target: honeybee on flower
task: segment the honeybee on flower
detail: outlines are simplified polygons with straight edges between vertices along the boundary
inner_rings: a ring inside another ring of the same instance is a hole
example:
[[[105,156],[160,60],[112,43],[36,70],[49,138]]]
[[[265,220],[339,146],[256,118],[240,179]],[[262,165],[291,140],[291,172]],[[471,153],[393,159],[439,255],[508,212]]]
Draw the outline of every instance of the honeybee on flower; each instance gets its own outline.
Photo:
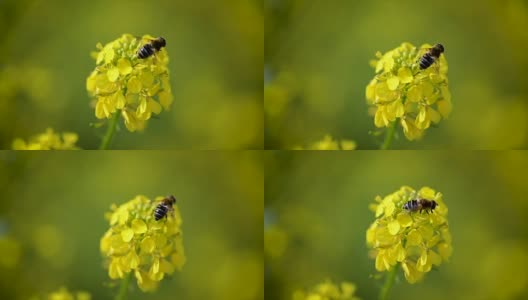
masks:
[[[371,208],[375,213],[376,218],[366,232],[367,245],[372,249],[371,255],[375,260],[375,269],[381,272],[390,270],[401,265],[408,282],[413,283],[420,281],[434,266],[439,266],[448,260],[452,253],[451,236],[447,219],[448,208],[443,200],[443,195],[428,187],[424,187],[417,191],[407,186],[403,186],[399,190],[384,197],[377,196]],[[434,213],[428,214],[411,213],[425,208],[434,209]]]
[[[383,54],[379,52],[375,55],[377,59],[371,62],[376,74],[366,87],[366,97],[368,105],[371,106],[374,116],[374,123],[376,127],[381,128],[401,125],[406,139],[411,140],[420,139],[428,128],[444,119],[448,118],[452,109],[451,96],[448,86],[447,72],[448,68],[447,60],[440,50],[429,50],[439,48],[440,46],[423,45],[419,48],[409,43],[403,43],[402,45]],[[438,62],[438,67],[428,67],[434,62]]]

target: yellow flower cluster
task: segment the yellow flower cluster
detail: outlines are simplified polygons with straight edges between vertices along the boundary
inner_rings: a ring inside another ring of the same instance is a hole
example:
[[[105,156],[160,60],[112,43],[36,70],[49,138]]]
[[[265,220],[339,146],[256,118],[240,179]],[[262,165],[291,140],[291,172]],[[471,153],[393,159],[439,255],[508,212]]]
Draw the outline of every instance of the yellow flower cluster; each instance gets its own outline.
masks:
[[[452,253],[451,236],[448,225],[447,218],[448,209],[442,198],[442,194],[428,187],[421,188],[418,192],[407,186],[403,186],[397,191],[382,198],[378,195],[375,199],[376,203],[371,205],[371,209],[375,211],[376,219],[370,226],[366,234],[367,245],[374,249],[372,253],[375,257],[375,266],[378,271],[388,271],[399,263],[402,266],[407,282],[414,283],[422,279],[426,273],[430,271],[433,266],[439,266],[444,262],[448,260]],[[432,213],[410,212],[402,208],[407,202],[415,199],[423,199],[434,200],[438,205]]]
[[[176,269],[181,270],[186,260],[184,252],[181,227],[182,221],[178,207],[175,204],[173,213],[168,213],[167,217],[158,221],[154,219],[153,212],[156,206],[163,197],[159,197],[153,202],[143,195],[138,195],[133,199],[117,207],[113,205],[110,212],[106,215],[111,227],[103,236],[100,243],[100,248],[103,255],[108,258],[108,267],[109,277],[113,279],[125,278],[130,272],[134,272],[139,288],[144,291],[154,291],[166,274],[172,274]]]
[[[80,150],[75,144],[78,139],[77,133],[73,133],[65,132],[61,134],[55,133],[52,128],[48,128],[45,133],[40,134],[32,137],[26,142],[19,138],[15,139],[12,144],[13,150]]]
[[[440,55],[439,60],[427,69],[420,70],[418,62],[431,45],[425,44],[419,49],[408,43],[404,43],[400,46],[382,55],[379,51],[376,55],[378,60],[373,60],[372,64],[375,68],[376,75],[366,87],[366,93],[367,103],[373,107],[375,111],[374,122],[376,127],[391,127],[393,122],[399,121],[407,139],[414,140],[422,137],[425,130],[429,128],[432,123],[436,124],[448,117],[452,109],[451,96],[448,86],[447,72],[448,64],[444,54]]]
[[[314,143],[306,148],[300,147],[296,147],[292,150],[355,150],[356,146],[355,141],[349,140],[345,140],[337,141],[333,139],[330,135],[325,135],[323,139]]]
[[[352,283],[346,282],[341,283],[340,287],[329,280],[326,280],[325,282],[318,284],[309,291],[305,291],[301,290],[295,291],[293,295],[293,300],[359,300],[359,298],[354,295],[356,290],[356,286]]]
[[[61,287],[58,291],[54,292],[51,293],[44,297],[34,297],[30,299],[33,300],[91,300],[91,296],[88,292],[80,291],[75,293],[71,292],[68,291],[65,287]]]
[[[146,35],[141,38],[126,34],[104,46],[97,44],[98,51],[93,53],[97,66],[87,79],[87,90],[96,99],[95,114],[98,119],[110,118],[116,112],[122,115],[127,129],[132,132],[145,129],[146,121],[154,114],[159,115],[163,109],[168,110],[173,100],[169,79],[169,71],[167,67],[169,60],[165,49],[146,59],[138,59],[137,50],[154,38],[152,36]]]

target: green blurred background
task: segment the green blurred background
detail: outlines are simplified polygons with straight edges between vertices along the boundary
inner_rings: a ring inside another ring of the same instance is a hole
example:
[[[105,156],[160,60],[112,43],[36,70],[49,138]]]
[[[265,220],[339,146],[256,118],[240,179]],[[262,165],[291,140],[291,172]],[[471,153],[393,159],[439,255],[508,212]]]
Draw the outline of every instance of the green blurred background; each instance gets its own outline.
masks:
[[[174,101],[171,110],[150,121],[144,134],[130,134],[123,125],[113,145],[114,149],[254,149],[263,147],[262,74],[264,52],[262,2],[252,0],[233,0],[225,1],[203,0],[196,1],[172,0],[141,1],[115,0],[71,1],[63,0],[2,0],[0,4],[0,149],[10,149],[12,140],[17,137],[26,139],[51,127],[59,132],[72,131],[79,134],[81,148],[96,149],[105,130],[90,128],[89,124],[97,121],[86,90],[86,79],[95,66],[95,61],[89,56],[98,42],[105,44],[127,33],[138,35],[148,34],[165,37],[170,61],[169,65]]]
[[[328,278],[335,282],[348,281],[354,282],[362,299],[376,299],[383,281],[371,277],[377,273],[374,267],[374,260],[369,258],[366,243],[366,230],[374,220],[374,213],[367,208],[377,195],[384,196],[397,190],[405,184],[417,189],[428,186],[442,193],[449,210],[448,217],[454,250],[449,262],[428,273],[422,283],[411,285],[406,282],[401,271],[397,282],[392,291],[391,299],[464,299],[528,299],[528,210],[526,176],[528,165],[528,152],[403,151],[377,152],[368,151],[346,152],[303,151],[294,153],[282,152],[268,153],[265,158],[265,230],[281,230],[286,237],[269,239],[278,244],[264,247],[273,250],[266,253],[265,268],[265,299],[292,299],[293,290],[312,287]]]
[[[85,290],[92,293],[92,299],[112,299],[117,289],[112,287],[99,250],[100,239],[109,226],[104,216],[112,203],[121,204],[141,193],[152,199],[159,195],[175,194],[183,221],[183,239],[187,260],[182,270],[163,280],[158,291],[152,294],[143,294],[133,282],[134,289],[128,299],[231,299],[250,300],[263,298],[262,222],[263,218],[263,165],[262,154],[251,152],[180,152],[137,151],[36,153],[9,152],[3,151],[0,157],[0,299],[27,299],[34,293],[54,291],[63,285],[72,290]],[[19,246],[6,246],[15,243]]]
[[[425,138],[418,142],[407,142],[399,128],[400,140],[392,146],[398,149],[528,149],[528,89],[526,71],[528,67],[528,2],[524,0],[438,1],[405,0],[401,1],[374,0],[370,1],[265,0],[265,144],[267,149],[282,149],[309,145],[329,134],[338,139],[351,139],[356,141],[359,149],[378,149],[382,138],[369,135],[369,131],[375,130],[372,116],[368,115],[364,88],[374,76],[374,69],[368,65],[377,51],[386,52],[407,41],[416,45],[440,42],[446,47],[445,55],[449,64],[449,86],[452,94],[453,110],[449,120],[442,121],[438,127],[427,130]]]

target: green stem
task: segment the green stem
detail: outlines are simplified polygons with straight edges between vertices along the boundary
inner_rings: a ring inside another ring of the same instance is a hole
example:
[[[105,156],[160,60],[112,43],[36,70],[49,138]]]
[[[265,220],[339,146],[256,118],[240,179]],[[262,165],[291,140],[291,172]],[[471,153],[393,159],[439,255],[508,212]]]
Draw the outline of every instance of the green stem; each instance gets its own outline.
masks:
[[[389,298],[388,296],[391,289],[394,283],[399,266],[399,264],[396,264],[392,269],[386,276],[386,279],[380,293],[379,300],[386,300]]]
[[[112,140],[116,130],[118,121],[120,116],[121,112],[120,110],[117,110],[114,114],[109,124],[108,125],[107,130],[104,137],[103,137],[99,150],[103,150],[108,149],[109,146]]]
[[[121,283],[119,293],[115,299],[118,300],[124,300],[127,298],[128,288],[130,281],[132,272],[128,272],[122,280]]]
[[[381,150],[388,150],[392,142],[394,135],[396,127],[396,121],[393,121],[388,128],[386,132],[385,139],[380,149]]]

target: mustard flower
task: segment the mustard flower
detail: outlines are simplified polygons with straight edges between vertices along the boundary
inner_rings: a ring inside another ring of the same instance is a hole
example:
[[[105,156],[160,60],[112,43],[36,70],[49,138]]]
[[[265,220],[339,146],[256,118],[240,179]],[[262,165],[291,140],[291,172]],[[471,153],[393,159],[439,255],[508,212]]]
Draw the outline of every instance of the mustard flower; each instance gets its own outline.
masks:
[[[342,282],[340,286],[335,284],[329,280],[326,280],[325,282],[318,284],[309,291],[299,290],[294,292],[293,296],[293,300],[357,300],[361,299],[354,295],[356,290],[356,286],[352,283],[348,282]]]
[[[43,297],[34,297],[30,299],[33,300],[91,300],[91,296],[90,293],[83,291],[73,292],[69,292],[67,288],[63,287],[62,287],[57,291],[53,292]]]
[[[142,291],[155,291],[159,283],[167,274],[171,274],[176,270],[181,270],[186,260],[183,244],[181,227],[182,219],[177,205],[173,205],[174,211],[166,215],[168,216],[158,221],[154,219],[153,212],[156,206],[163,197],[157,197],[155,202],[142,195],[138,195],[133,199],[119,206],[113,205],[110,212],[106,214],[110,227],[101,239],[100,246],[101,252],[107,259],[108,274],[111,279],[118,279],[123,278],[133,271],[138,285]]]
[[[75,145],[78,139],[78,135],[75,133],[67,132],[61,133],[63,134],[55,133],[52,128],[47,128],[46,132],[32,137],[26,142],[19,138],[15,139],[12,144],[13,150],[77,150],[81,149]]]
[[[356,150],[356,145],[355,141],[351,140],[335,140],[329,135],[325,135],[323,139],[314,143],[306,148],[300,147],[296,147],[292,149],[294,150]]]
[[[448,66],[444,53],[440,56],[436,63],[424,70],[420,70],[418,62],[431,45],[425,44],[418,48],[409,43],[403,43],[402,45],[383,54],[377,53],[377,60],[373,60],[371,64],[375,69],[376,75],[366,87],[366,96],[367,102],[374,110],[374,125],[379,128],[392,126],[392,122],[399,122],[407,139],[412,140],[421,138],[426,130],[433,124],[437,124],[443,119],[447,119],[452,109],[451,96],[448,86],[447,74]]]
[[[153,56],[142,60],[137,57],[137,50],[154,38],[146,34],[140,38],[129,34],[125,34],[104,46],[100,44],[95,47],[99,50],[93,53],[96,62],[96,68],[87,79],[86,86],[89,93],[95,100],[95,114],[98,119],[110,119],[115,112],[121,113],[128,131],[144,130],[147,121],[151,118],[153,114],[158,115],[163,110],[168,110],[173,100],[169,80],[168,60],[167,51],[163,48]]]
[[[400,263],[408,283],[414,283],[421,280],[427,272],[431,271],[433,266],[439,266],[444,262],[448,260],[452,253],[451,236],[448,225],[447,217],[448,209],[443,200],[442,194],[428,187],[424,187],[417,191],[407,186],[403,186],[397,191],[382,198],[378,195],[375,199],[376,203],[371,205],[371,209],[375,212],[376,220],[371,224],[366,233],[367,245],[373,249],[372,253],[375,258],[375,267],[378,272],[387,271]],[[433,200],[439,205],[430,213],[410,212],[402,208],[408,201],[415,199],[422,199]]]

